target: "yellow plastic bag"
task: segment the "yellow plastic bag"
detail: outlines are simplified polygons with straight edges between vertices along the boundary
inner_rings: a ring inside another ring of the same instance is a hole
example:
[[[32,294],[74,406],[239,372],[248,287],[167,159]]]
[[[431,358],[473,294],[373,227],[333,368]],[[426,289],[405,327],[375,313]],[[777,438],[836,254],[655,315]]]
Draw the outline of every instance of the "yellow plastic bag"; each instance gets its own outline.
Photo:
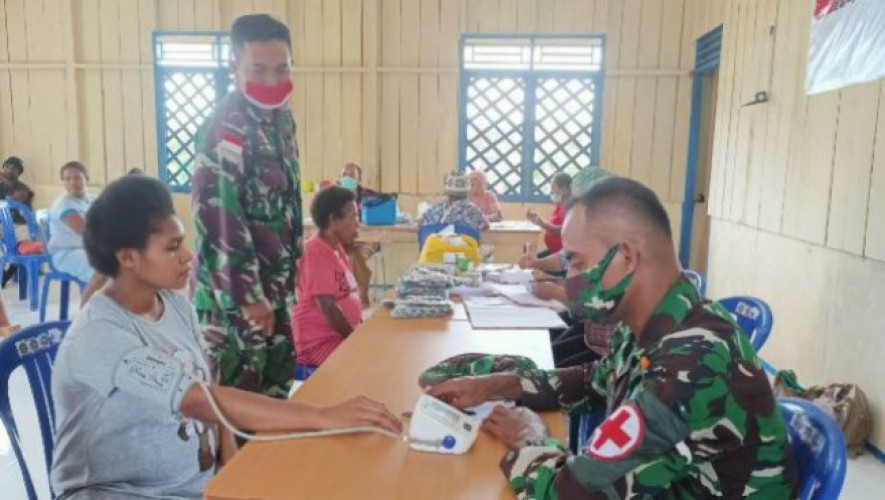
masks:
[[[444,263],[444,255],[447,253],[463,253],[465,257],[472,261],[477,266],[480,262],[479,244],[474,238],[464,235],[449,235],[431,234],[426,239],[420,255],[419,262],[429,264],[440,264]]]

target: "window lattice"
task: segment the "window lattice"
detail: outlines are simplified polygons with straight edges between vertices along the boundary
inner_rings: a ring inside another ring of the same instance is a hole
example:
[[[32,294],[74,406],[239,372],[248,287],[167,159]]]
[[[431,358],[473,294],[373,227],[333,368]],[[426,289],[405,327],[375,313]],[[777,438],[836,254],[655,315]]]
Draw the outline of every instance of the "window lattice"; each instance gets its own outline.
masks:
[[[231,85],[228,73],[229,43],[225,33],[159,33],[154,34],[157,121],[158,119],[158,153],[160,178],[164,180],[173,191],[189,191],[196,153],[196,136],[201,126],[211,114],[218,100],[230,90]]]
[[[504,201],[541,201],[548,197],[551,179],[559,172],[573,174],[585,167],[598,164],[601,105],[603,54],[602,38],[598,36],[570,37],[465,35],[462,39],[461,124],[460,164],[464,170],[485,170],[492,190]]]

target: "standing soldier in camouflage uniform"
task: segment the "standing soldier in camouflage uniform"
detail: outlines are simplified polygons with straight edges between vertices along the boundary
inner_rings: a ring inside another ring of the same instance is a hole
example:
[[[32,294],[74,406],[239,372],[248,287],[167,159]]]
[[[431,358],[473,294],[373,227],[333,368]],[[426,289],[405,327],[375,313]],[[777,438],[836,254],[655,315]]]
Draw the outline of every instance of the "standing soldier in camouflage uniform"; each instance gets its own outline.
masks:
[[[574,415],[604,409],[607,417],[588,440],[586,453],[575,457],[548,435],[540,416],[525,408],[510,410],[498,407],[482,425],[511,448],[500,464],[518,498],[748,498],[782,499],[796,497],[796,476],[784,425],[765,374],[748,339],[719,304],[702,301],[694,287],[680,274],[666,212],[652,191],[630,179],[605,179],[576,201],[564,224],[564,248],[571,262],[566,286],[572,309],[595,323],[619,322],[609,354],[595,364],[549,371],[516,368],[516,372],[449,380],[431,388],[429,393],[464,408],[495,397],[519,400],[531,409],[546,410],[562,407]]]
[[[267,15],[242,15],[232,26],[232,61],[236,90],[224,97],[199,134],[197,164],[192,182],[194,219],[196,228],[196,264],[192,287],[193,299],[221,384],[282,398],[287,396],[294,374],[294,361],[289,312],[294,296],[295,260],[300,257],[302,226],[298,150],[295,137],[295,123],[286,103],[292,88],[290,35],[287,26]]]

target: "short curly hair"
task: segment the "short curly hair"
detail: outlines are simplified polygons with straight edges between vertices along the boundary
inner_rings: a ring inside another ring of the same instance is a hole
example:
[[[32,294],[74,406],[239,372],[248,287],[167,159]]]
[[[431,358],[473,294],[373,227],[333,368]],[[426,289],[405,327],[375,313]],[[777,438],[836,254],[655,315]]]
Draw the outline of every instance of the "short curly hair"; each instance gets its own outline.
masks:
[[[314,198],[310,209],[312,218],[317,228],[324,230],[328,228],[332,217],[339,218],[343,218],[345,209],[348,204],[356,201],[356,196],[354,192],[338,186],[330,186],[318,192]]]
[[[175,215],[175,211],[169,190],[161,181],[147,176],[134,175],[124,177],[111,183],[92,204],[86,214],[86,221],[83,233],[83,242],[90,263],[95,270],[108,276],[115,277],[119,274],[120,266],[116,254],[119,250],[128,249],[142,250],[146,247],[150,234],[156,232],[160,223],[169,217]]]

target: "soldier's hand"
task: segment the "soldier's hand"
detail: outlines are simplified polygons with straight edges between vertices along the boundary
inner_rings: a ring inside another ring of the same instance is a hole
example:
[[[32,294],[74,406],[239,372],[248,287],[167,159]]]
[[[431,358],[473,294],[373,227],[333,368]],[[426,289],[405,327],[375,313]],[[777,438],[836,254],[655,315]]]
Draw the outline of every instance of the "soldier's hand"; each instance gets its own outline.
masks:
[[[565,294],[564,287],[560,284],[555,282],[551,282],[537,282],[532,284],[531,290],[533,295],[542,300],[549,300],[554,299],[561,300],[565,298]]]
[[[522,269],[533,269],[537,261],[535,255],[530,253],[526,253],[520,258],[518,262],[518,266]]]
[[[270,337],[274,333],[275,318],[273,309],[267,299],[264,298],[259,301],[242,307],[244,316],[253,331],[261,331],[266,337]]]
[[[358,396],[337,405],[320,409],[321,419],[323,427],[327,429],[332,429],[349,427],[366,426],[378,427],[400,435],[403,429],[403,423],[396,417],[381,403],[363,396]]]
[[[502,406],[496,406],[489,416],[482,422],[482,428],[504,443],[509,448],[521,447],[528,441],[542,439],[548,435],[546,425],[538,414],[524,407],[509,409]]]
[[[490,381],[489,377],[473,377],[469,376],[460,378],[448,380],[437,385],[426,389],[426,393],[451,405],[460,408],[469,408],[483,403],[495,396],[493,385]]]

